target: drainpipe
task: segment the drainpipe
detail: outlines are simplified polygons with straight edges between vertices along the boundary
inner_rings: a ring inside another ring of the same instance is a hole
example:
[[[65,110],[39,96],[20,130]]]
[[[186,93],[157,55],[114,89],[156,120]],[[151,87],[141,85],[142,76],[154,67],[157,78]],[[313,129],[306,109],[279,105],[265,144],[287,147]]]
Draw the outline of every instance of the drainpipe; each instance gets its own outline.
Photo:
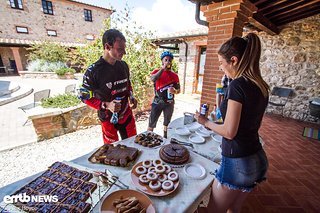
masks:
[[[183,81],[183,94],[185,94],[186,77],[187,65],[188,48],[188,43],[185,41],[182,42],[185,44],[185,62],[184,66]]]
[[[195,19],[197,23],[201,25],[206,26],[208,27],[209,25],[210,24],[206,21],[200,19],[200,9],[201,3],[199,2],[196,3],[196,8]]]

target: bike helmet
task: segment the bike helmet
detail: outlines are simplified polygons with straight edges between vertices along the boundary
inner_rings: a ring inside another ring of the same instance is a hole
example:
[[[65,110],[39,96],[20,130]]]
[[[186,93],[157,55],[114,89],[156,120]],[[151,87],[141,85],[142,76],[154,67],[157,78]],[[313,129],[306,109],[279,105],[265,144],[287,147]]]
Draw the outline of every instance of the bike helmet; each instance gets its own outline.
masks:
[[[173,54],[172,53],[168,51],[164,51],[163,53],[162,51],[161,58],[160,56],[161,60],[166,56],[172,57],[170,58],[173,59]]]

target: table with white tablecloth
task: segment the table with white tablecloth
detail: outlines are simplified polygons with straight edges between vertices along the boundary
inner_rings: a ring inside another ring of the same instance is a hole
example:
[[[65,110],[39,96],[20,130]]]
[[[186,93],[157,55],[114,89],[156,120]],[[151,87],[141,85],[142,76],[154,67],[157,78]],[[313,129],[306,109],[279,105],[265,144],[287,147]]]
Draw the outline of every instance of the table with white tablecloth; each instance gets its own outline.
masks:
[[[210,190],[210,187],[214,179],[214,172],[218,165],[212,161],[197,154],[191,151],[190,152],[190,160],[186,163],[194,163],[199,164],[205,169],[206,173],[205,177],[200,180],[191,178],[184,173],[183,166],[173,168],[179,173],[179,186],[174,192],[168,195],[160,197],[152,196],[148,195],[152,202],[157,212],[165,213],[166,212],[174,212],[178,213],[187,212],[194,212],[200,203]],[[138,189],[131,179],[131,170],[133,165],[126,167],[119,167],[100,164],[94,164],[88,161],[88,158],[97,150],[93,150],[92,152],[71,161],[72,164],[81,166],[82,168],[86,168],[90,171],[103,171],[107,169],[115,175],[118,176],[120,181],[128,185],[130,189],[138,190]],[[156,148],[152,148],[144,147],[134,142],[134,137],[126,139],[118,142],[118,143],[137,148],[141,151],[134,164],[147,159],[159,159],[159,151],[160,147]],[[40,174],[35,175],[8,185],[0,189],[0,199],[2,202],[4,195],[9,195],[39,175]],[[108,192],[102,197],[101,201],[107,196],[111,193],[120,189],[117,185],[112,185]],[[100,212],[100,202],[90,211],[93,212]],[[170,143],[169,139],[165,139],[162,145]],[[198,151],[201,151],[200,147]]]

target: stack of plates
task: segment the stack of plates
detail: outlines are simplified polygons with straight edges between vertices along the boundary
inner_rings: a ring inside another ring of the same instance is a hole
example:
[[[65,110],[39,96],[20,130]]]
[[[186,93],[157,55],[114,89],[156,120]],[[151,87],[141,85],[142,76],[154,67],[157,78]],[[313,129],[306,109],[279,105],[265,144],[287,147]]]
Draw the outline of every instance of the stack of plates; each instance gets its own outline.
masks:
[[[179,135],[185,136],[191,134],[191,133],[188,128],[184,126],[185,127],[177,127],[175,130],[175,132]]]
[[[188,131],[194,132],[199,129],[202,125],[197,122],[192,122],[194,123],[187,124],[186,127],[190,130]]]
[[[205,142],[205,138],[202,137],[202,136],[195,134],[191,134],[189,138],[189,142],[190,140],[191,142],[196,144],[200,144]]]
[[[202,131],[199,129],[194,132],[200,136],[205,137],[210,137],[210,133],[203,131]]]
[[[211,135],[212,139],[217,142],[220,143],[222,143],[222,136],[220,135]]]

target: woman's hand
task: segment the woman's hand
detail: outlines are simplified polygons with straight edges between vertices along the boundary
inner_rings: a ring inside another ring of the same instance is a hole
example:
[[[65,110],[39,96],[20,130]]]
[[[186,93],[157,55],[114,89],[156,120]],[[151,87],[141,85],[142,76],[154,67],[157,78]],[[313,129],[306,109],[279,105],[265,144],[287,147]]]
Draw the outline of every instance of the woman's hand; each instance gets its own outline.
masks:
[[[208,120],[209,119],[204,116],[199,114],[201,113],[197,112],[196,111],[195,118],[197,121],[199,123],[203,125],[205,125],[205,124]]]

